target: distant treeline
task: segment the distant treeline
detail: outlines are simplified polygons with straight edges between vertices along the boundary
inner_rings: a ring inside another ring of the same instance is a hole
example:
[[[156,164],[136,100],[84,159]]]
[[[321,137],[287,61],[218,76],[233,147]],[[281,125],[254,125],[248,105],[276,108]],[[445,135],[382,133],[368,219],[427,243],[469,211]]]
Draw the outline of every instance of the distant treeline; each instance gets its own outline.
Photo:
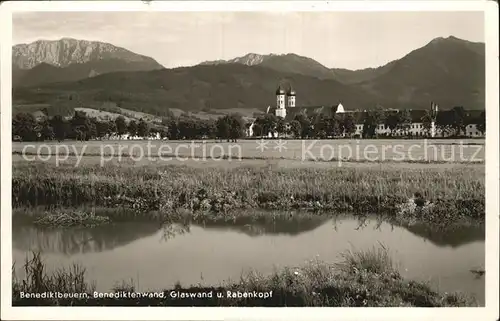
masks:
[[[234,140],[245,136],[245,123],[242,117],[236,114],[223,116],[215,120],[201,120],[196,118],[182,117],[163,118],[161,123],[154,123],[143,119],[127,121],[123,115],[111,120],[101,120],[92,117],[88,117],[86,113],[81,111],[75,111],[74,115],[69,119],[60,115],[36,117],[30,113],[17,113],[13,119],[12,133],[14,140],[26,141],[65,140],[83,140],[81,141],[100,139],[137,137],[142,138],[158,137],[164,139],[199,139],[206,138]]]
[[[258,115],[253,124],[245,122],[241,115],[235,114],[221,116],[217,119],[201,119],[184,115],[176,117],[172,114],[158,122],[143,119],[127,121],[123,115],[111,120],[101,120],[87,116],[85,112],[77,111],[68,119],[60,115],[48,116],[46,110],[43,117],[36,118],[32,113],[17,113],[13,119],[13,140],[32,141],[57,140],[61,141],[67,139],[82,140],[137,137],[146,139],[150,137],[173,140],[192,139],[217,139],[235,140],[251,133],[253,137],[266,137],[271,133],[278,137],[317,138],[352,137],[356,132],[356,124],[363,124],[363,129],[360,138],[376,138],[382,135],[377,132],[378,125],[383,124],[386,130],[382,137],[392,137],[397,131],[399,136],[411,136],[411,124],[417,122],[423,124],[423,135],[430,135],[432,121],[442,136],[459,136],[464,132],[467,124],[474,123],[481,134],[485,132],[485,112],[473,119],[462,107],[456,107],[450,110],[434,113],[427,111],[418,119],[413,119],[411,112],[407,110],[399,111],[390,111],[377,109],[362,113],[340,113],[330,116],[322,114],[310,115],[299,113],[293,119],[288,121],[273,114]]]

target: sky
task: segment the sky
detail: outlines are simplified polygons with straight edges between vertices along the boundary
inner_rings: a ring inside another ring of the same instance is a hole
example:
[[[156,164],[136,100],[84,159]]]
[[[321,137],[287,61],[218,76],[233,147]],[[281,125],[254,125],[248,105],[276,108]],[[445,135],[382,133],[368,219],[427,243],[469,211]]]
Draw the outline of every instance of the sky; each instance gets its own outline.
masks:
[[[153,58],[168,68],[194,65],[206,60],[230,59],[250,53],[267,54],[272,53],[277,54],[294,53],[312,58],[330,68],[360,69],[380,66],[402,57],[411,51],[423,46],[435,38],[452,36],[475,42],[484,42],[483,12],[289,12],[285,13],[271,12],[27,12],[13,14],[13,44],[28,43],[41,39],[54,40],[66,37],[107,42]]]

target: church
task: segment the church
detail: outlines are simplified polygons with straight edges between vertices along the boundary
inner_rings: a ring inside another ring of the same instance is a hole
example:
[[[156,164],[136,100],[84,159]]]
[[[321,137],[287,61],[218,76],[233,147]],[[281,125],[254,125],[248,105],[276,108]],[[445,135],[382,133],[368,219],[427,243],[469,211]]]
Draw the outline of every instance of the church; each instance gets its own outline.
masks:
[[[298,113],[303,113],[309,115],[321,113],[325,115],[329,114],[330,112],[335,113],[344,113],[344,107],[340,103],[334,106],[296,106],[296,91],[290,86],[286,91],[280,84],[276,91],[276,106],[274,107],[268,106],[266,113],[274,113],[278,117],[284,118],[286,122],[293,120]]]

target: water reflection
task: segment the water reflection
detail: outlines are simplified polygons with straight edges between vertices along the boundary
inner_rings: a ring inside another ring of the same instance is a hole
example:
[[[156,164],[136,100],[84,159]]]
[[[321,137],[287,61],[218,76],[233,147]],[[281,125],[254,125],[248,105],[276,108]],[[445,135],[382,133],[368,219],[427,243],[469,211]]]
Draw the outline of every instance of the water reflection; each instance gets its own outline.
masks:
[[[229,221],[208,221],[201,224],[195,224],[206,229],[215,230],[230,230],[240,232],[249,236],[276,235],[285,235],[294,236],[311,231],[327,223],[327,222],[332,220],[325,216],[297,217],[290,213],[290,217],[286,218],[272,219],[264,218],[256,220],[248,217],[240,218]]]
[[[36,251],[56,253],[61,253],[68,255],[79,253],[99,252],[111,250],[117,247],[124,246],[139,239],[153,235],[158,232],[161,228],[160,224],[143,223],[133,222],[135,223],[126,222],[128,223],[110,224],[89,228],[37,228],[36,226],[24,224],[13,224],[13,248],[28,251]]]
[[[18,250],[60,253],[67,255],[82,253],[109,251],[126,245],[140,239],[152,236],[159,233],[159,241],[166,242],[178,236],[191,233],[191,226],[196,226],[208,231],[233,231],[253,237],[268,235],[281,235],[296,236],[300,234],[310,232],[326,224],[331,224],[334,233],[343,228],[342,223],[347,221],[356,223],[355,225],[349,224],[351,231],[362,231],[367,228],[381,232],[384,225],[384,232],[393,231],[396,226],[386,223],[375,217],[354,218],[341,216],[334,218],[329,218],[325,216],[311,216],[309,217],[281,217],[277,219],[262,218],[257,220],[250,217],[244,217],[229,221],[208,221],[201,223],[194,223],[188,222],[162,225],[149,222],[130,222],[104,225],[92,228],[40,228],[26,223],[13,225],[13,247]],[[417,223],[412,225],[396,227],[403,228],[411,233],[424,239],[439,247],[450,246],[454,248],[478,241],[484,241],[485,237],[484,227],[478,226],[466,226],[458,227],[448,230],[438,230],[426,224]]]
[[[424,224],[418,223],[410,226],[404,226],[404,228],[413,234],[419,236],[435,245],[440,247],[447,246],[454,248],[478,241],[484,241],[485,237],[485,230],[484,226],[459,226],[444,230],[432,228],[431,226]]]
[[[484,229],[476,227],[467,227],[445,231],[437,231],[430,226],[419,224],[408,226],[395,226],[368,216],[362,219],[346,216],[331,219],[326,217],[312,216],[300,219],[298,215],[290,218],[252,220],[243,219],[227,222],[217,222],[174,224],[163,226],[158,224],[139,222],[113,224],[84,229],[40,229],[33,226],[15,224],[13,230],[13,258],[17,263],[22,261],[30,250],[41,250],[50,270],[76,263],[86,266],[90,280],[95,281],[99,290],[106,291],[122,280],[136,279],[138,288],[142,290],[173,286],[178,281],[185,285],[197,284],[214,285],[229,279],[238,280],[244,270],[253,269],[265,274],[270,273],[277,267],[301,265],[317,256],[325,262],[336,262],[343,251],[351,249],[358,250],[368,250],[380,243],[386,245],[403,275],[411,279],[429,281],[442,291],[465,291],[476,296],[480,302],[484,302],[484,278],[476,279],[470,270],[475,267],[484,265]]]
[[[229,221],[208,221],[201,223],[193,223],[189,222],[161,225],[149,222],[131,222],[103,225],[92,228],[43,228],[25,223],[13,224],[13,248],[28,251],[38,251],[56,253],[62,253],[66,255],[81,253],[109,251],[140,239],[148,237],[159,233],[159,240],[165,242],[178,236],[190,233],[192,225],[215,231],[220,230],[227,230],[234,231],[255,237],[265,235],[286,235],[295,236],[313,230],[331,220],[326,217],[292,218],[281,218],[276,220],[266,219],[257,220],[247,217]]]

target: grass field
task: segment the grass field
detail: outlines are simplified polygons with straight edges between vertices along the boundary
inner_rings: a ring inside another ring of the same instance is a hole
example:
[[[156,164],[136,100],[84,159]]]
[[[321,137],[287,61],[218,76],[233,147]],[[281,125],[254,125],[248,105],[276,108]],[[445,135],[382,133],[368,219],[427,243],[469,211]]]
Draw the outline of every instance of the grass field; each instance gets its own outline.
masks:
[[[286,140],[281,143],[277,140],[266,140],[260,149],[258,140],[244,140],[234,143],[208,141],[204,142],[174,141],[103,141],[73,142],[13,143],[13,153],[31,155],[80,155],[93,156],[110,155],[127,157],[131,156],[138,160],[145,157],[157,158],[162,157],[166,158],[175,157],[203,159],[256,159],[260,160],[279,159],[310,161],[375,162],[444,163],[484,163],[485,148],[483,139],[462,141],[450,140],[346,140]]]

